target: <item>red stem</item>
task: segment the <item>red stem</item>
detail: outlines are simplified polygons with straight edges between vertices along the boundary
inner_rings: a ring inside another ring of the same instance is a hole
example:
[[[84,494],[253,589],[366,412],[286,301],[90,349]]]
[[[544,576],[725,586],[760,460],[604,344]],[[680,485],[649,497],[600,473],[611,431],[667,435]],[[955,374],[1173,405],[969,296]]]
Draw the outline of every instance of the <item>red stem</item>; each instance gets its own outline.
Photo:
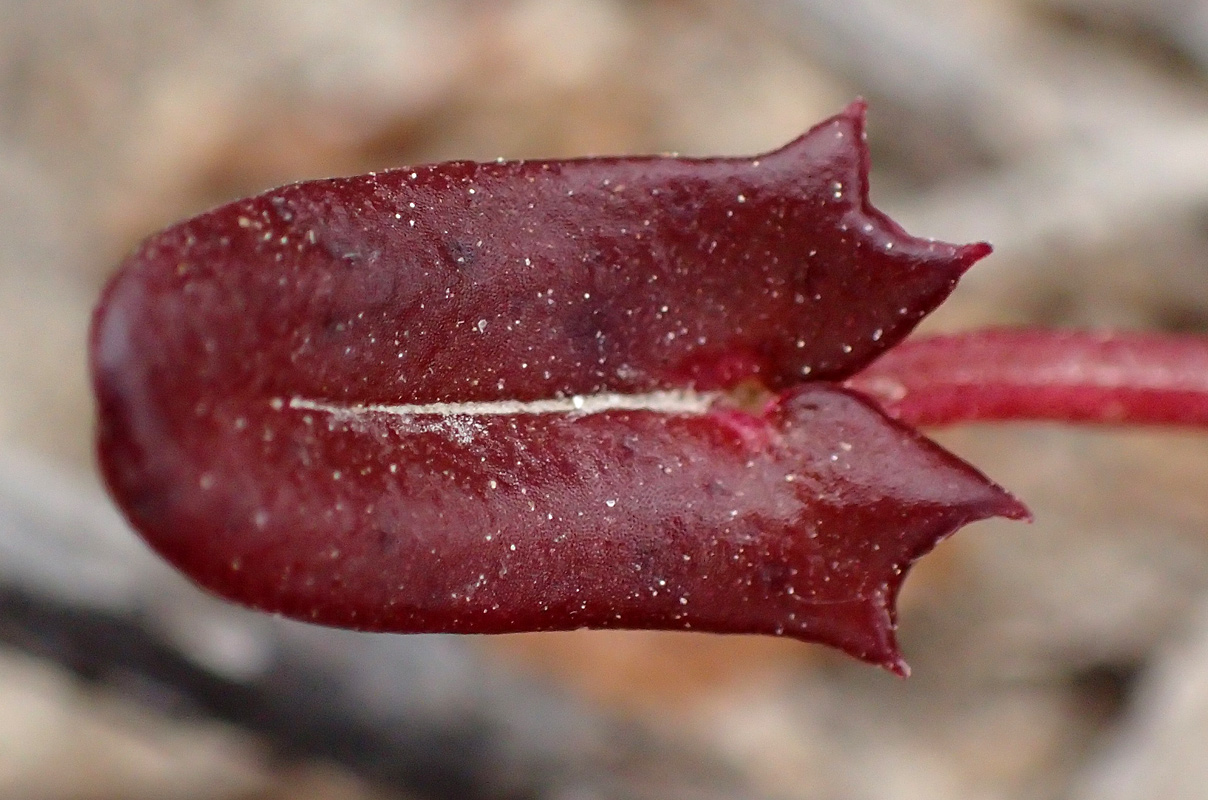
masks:
[[[893,416],[913,424],[938,425],[972,421],[1046,420],[1065,422],[1208,425],[1208,337],[1178,336],[1147,333],[1097,333],[1023,329],[994,329],[954,335],[929,337],[903,342],[846,382],[847,386],[873,397]]]

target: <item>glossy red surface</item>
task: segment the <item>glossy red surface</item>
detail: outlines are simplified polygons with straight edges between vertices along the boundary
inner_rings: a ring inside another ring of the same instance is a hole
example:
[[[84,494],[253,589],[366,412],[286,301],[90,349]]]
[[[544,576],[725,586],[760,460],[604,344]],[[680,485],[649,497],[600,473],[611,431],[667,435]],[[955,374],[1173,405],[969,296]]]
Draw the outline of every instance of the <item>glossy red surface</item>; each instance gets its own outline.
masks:
[[[552,162],[451,163],[284,187],[188,220],[144,241],[109,285],[94,318],[91,348],[102,468],[114,497],[152,546],[204,586],[236,601],[316,622],[371,630],[475,632],[627,627],[783,634],[837,646],[860,658],[902,670],[893,634],[894,601],[906,569],[941,538],[974,518],[1025,515],[1020,504],[965,463],[830,382],[850,375],[907,334],[987,249],[914,239],[868,205],[862,105],[857,104],[774,153],[742,159],[613,158]],[[748,414],[720,398],[710,408],[594,410],[594,395],[727,388],[753,379],[781,396],[762,412]]]

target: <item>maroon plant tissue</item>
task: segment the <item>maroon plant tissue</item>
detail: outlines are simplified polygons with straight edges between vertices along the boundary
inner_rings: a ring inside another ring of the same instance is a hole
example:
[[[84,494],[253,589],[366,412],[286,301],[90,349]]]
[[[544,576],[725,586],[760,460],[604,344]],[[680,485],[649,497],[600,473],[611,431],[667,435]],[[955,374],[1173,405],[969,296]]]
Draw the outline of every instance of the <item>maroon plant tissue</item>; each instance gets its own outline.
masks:
[[[143,241],[110,284],[94,317],[91,345],[101,464],[112,495],[151,546],[204,587],[239,603],[309,621],[370,631],[492,633],[589,628],[645,628],[782,635],[832,645],[858,658],[904,673],[895,637],[895,596],[912,563],[965,523],[992,516],[1026,517],[1023,505],[972,467],[840,384],[904,337],[990,248],[913,238],[868,203],[863,104],[857,103],[775,152],[752,158],[655,157],[441,164],[287,186],[189,219]]]

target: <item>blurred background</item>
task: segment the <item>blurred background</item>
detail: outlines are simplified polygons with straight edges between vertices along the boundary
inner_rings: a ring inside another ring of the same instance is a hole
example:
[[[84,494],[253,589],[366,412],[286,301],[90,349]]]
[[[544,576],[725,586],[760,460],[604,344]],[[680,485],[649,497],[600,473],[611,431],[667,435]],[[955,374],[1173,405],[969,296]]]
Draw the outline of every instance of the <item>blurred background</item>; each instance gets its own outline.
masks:
[[[874,202],[915,234],[997,246],[926,326],[933,331],[1007,322],[1208,332],[1208,3],[1203,0],[350,0],[126,0],[0,0],[0,798],[467,798],[685,798],[1189,800],[1208,797],[1208,434],[1187,431],[1131,432],[1018,425],[940,431],[935,435],[1030,503],[1036,524],[978,524],[946,543],[915,570],[902,599],[901,640],[915,675],[906,682],[799,642],[680,634],[584,633],[484,638],[366,636],[308,628],[243,612],[206,598],[144,551],[106,501],[94,475],[84,341],[92,302],[124,253],[150,232],[215,204],[289,181],[432,161],[675,151],[689,155],[754,154],[780,145],[859,96],[869,99]]]

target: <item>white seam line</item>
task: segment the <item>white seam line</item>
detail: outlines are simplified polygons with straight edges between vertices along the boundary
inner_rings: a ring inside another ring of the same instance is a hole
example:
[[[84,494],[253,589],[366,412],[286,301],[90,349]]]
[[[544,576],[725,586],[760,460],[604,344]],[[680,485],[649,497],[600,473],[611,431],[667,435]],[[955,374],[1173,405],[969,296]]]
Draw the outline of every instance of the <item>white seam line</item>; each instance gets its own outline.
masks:
[[[708,412],[721,392],[698,393],[690,390],[670,390],[636,394],[606,393],[529,401],[497,401],[390,405],[380,404],[340,404],[294,397],[289,400],[288,406],[293,409],[323,412],[340,416],[352,414],[375,413],[407,418],[419,416],[457,417],[564,414],[571,416],[585,416],[617,410],[647,411],[683,415],[702,415]],[[274,408],[280,407],[279,401],[274,401]]]

